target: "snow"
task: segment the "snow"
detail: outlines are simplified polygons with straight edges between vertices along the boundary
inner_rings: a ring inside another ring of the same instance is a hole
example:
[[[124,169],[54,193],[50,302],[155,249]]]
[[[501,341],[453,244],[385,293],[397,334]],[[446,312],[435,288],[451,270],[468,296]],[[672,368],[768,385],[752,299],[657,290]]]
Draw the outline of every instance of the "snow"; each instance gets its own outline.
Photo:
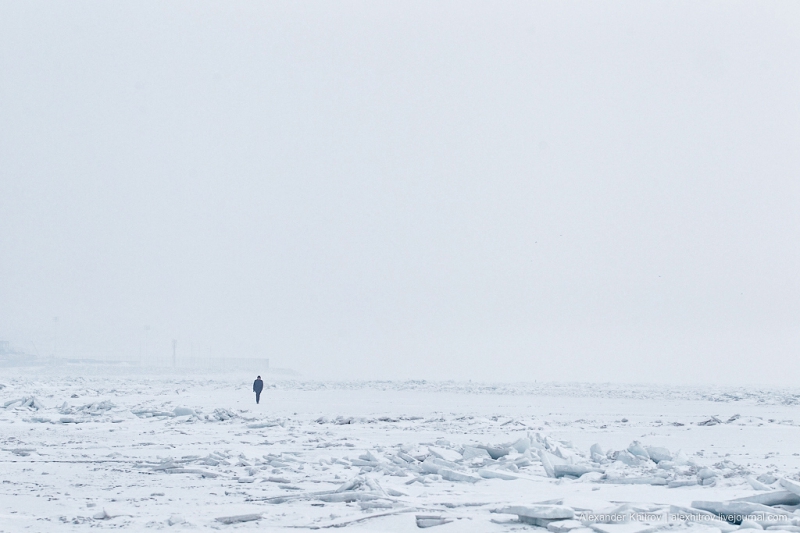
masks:
[[[800,520],[798,391],[787,389],[706,389],[586,384],[489,384],[446,382],[311,382],[266,378],[260,406],[250,390],[253,376],[131,372],[112,376],[81,368],[57,375],[12,369],[4,373],[0,401],[0,531],[82,531],[90,527],[128,530],[163,529],[185,531],[226,529],[272,531],[341,528],[357,531],[513,531],[545,527],[555,533],[636,533],[664,529],[714,533],[742,528],[798,531]]]

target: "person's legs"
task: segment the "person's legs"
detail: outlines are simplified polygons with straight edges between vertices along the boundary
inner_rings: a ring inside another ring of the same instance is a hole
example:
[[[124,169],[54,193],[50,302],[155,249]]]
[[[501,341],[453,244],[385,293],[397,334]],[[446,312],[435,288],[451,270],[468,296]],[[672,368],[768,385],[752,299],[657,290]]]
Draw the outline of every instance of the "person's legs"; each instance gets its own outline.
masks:
[[[260,400],[260,392],[256,392],[256,403],[259,404]]]

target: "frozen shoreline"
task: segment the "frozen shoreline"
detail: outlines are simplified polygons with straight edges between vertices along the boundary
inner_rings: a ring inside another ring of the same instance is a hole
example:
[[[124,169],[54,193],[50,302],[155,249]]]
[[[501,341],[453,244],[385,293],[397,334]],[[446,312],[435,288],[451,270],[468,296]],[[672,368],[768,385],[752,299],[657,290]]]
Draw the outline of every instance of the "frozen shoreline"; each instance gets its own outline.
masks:
[[[252,376],[227,375],[93,376],[80,378],[15,372],[0,379],[2,442],[0,458],[5,470],[0,488],[1,531],[83,530],[88,527],[197,529],[225,527],[268,529],[307,528],[337,525],[365,531],[416,531],[415,515],[438,531],[498,531],[535,527],[500,511],[509,506],[556,500],[571,508],[598,513],[614,509],[621,502],[638,503],[658,514],[670,505],[691,508],[694,501],[720,501],[760,494],[747,479],[768,474],[776,478],[768,490],[783,490],[778,477],[796,478],[800,464],[800,418],[796,404],[798,390],[643,386],[592,384],[495,384],[417,381],[329,382],[267,379],[261,405],[255,406],[250,390]],[[629,455],[633,442],[670,451],[673,466]],[[568,464],[581,479],[548,476],[548,462]],[[631,533],[651,527],[636,522],[611,525]],[[247,516],[260,519],[225,525],[218,518]],[[507,451],[504,456],[488,458],[479,446]],[[664,522],[663,527],[714,527],[683,522]],[[604,453],[593,457],[589,448],[597,442]],[[339,498],[324,495],[342,488]]]

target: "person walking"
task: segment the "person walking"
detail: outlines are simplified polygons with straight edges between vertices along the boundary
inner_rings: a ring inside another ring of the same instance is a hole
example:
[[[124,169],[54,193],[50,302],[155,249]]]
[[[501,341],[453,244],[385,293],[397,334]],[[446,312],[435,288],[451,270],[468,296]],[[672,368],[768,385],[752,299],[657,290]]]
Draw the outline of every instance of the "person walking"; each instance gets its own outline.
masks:
[[[254,382],[253,387],[253,391],[255,392],[256,396],[256,403],[259,404],[260,400],[260,395],[263,389],[263,382],[261,378],[261,376],[257,376],[257,378]]]

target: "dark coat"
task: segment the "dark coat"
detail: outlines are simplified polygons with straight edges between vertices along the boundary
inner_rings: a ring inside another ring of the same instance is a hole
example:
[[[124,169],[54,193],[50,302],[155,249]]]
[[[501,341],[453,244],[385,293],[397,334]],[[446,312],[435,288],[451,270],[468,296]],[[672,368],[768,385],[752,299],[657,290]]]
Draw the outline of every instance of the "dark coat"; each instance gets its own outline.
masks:
[[[258,393],[262,392],[263,388],[263,381],[260,379],[256,379],[254,382],[253,387],[253,391],[257,393]]]

